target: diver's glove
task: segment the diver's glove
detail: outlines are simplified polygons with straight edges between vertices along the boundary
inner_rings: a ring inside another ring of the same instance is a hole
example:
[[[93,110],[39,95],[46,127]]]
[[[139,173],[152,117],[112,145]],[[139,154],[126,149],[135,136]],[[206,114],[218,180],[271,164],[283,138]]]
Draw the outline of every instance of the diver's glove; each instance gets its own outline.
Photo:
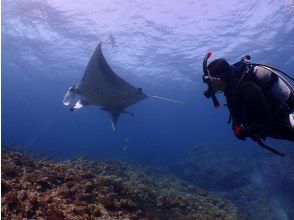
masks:
[[[240,125],[234,125],[233,128],[234,135],[240,140],[244,140],[251,135]]]

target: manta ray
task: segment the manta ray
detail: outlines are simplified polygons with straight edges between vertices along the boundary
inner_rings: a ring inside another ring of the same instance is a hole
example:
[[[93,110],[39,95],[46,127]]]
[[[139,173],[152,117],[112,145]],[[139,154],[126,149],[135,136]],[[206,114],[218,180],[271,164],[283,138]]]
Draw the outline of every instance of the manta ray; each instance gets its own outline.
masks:
[[[70,87],[65,96],[63,101],[64,105],[69,105],[77,93],[80,98],[70,110],[73,112],[87,105],[95,105],[100,106],[100,109],[109,113],[113,132],[115,133],[116,131],[117,124],[120,114],[125,113],[133,116],[135,114],[125,111],[126,108],[142,100],[147,99],[149,95],[144,94],[141,88],[137,88],[115,74],[106,61],[103,55],[101,47],[102,47],[102,43],[98,43],[96,48],[89,61],[82,79],[79,83]],[[181,103],[173,100],[157,96],[151,96],[154,97],[159,98],[174,102]]]

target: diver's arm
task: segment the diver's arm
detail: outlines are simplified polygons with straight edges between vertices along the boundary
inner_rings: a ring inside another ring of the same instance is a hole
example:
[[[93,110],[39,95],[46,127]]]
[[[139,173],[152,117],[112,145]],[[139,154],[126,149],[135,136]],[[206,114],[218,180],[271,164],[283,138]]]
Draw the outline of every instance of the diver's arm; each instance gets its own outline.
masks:
[[[270,115],[268,104],[264,95],[260,87],[258,87],[255,83],[251,82],[247,82],[240,86],[236,99],[238,99],[241,104],[239,105],[240,111],[238,115],[238,120],[236,120],[234,126],[240,125],[241,130],[241,134],[248,137],[254,135],[263,136],[271,120]]]
[[[227,102],[226,106],[228,107],[230,113],[230,117],[228,122],[229,124],[232,120],[232,129],[234,134],[237,138],[241,140],[245,140],[246,137],[249,137],[243,132],[242,125],[241,127],[242,121],[240,115],[241,115],[240,112],[242,112],[240,108],[238,107],[241,106],[237,103],[236,102],[234,106],[227,97]]]

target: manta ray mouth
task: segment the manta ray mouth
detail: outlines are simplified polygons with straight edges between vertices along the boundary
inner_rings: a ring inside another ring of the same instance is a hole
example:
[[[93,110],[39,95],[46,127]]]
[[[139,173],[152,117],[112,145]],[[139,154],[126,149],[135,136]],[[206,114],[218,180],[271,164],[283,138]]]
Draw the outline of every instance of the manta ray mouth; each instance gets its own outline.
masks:
[[[76,90],[72,87],[71,87],[66,94],[64,98],[63,103],[65,105],[69,105],[75,96],[76,94]]]

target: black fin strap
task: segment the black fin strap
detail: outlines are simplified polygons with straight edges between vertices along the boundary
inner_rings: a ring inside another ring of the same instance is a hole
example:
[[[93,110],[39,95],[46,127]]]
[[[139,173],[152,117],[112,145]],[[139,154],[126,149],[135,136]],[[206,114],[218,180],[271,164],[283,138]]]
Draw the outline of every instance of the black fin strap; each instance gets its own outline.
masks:
[[[285,157],[285,154],[265,144],[260,138],[256,136],[252,136],[251,139],[259,144],[259,146],[277,155],[277,156],[284,157]]]

